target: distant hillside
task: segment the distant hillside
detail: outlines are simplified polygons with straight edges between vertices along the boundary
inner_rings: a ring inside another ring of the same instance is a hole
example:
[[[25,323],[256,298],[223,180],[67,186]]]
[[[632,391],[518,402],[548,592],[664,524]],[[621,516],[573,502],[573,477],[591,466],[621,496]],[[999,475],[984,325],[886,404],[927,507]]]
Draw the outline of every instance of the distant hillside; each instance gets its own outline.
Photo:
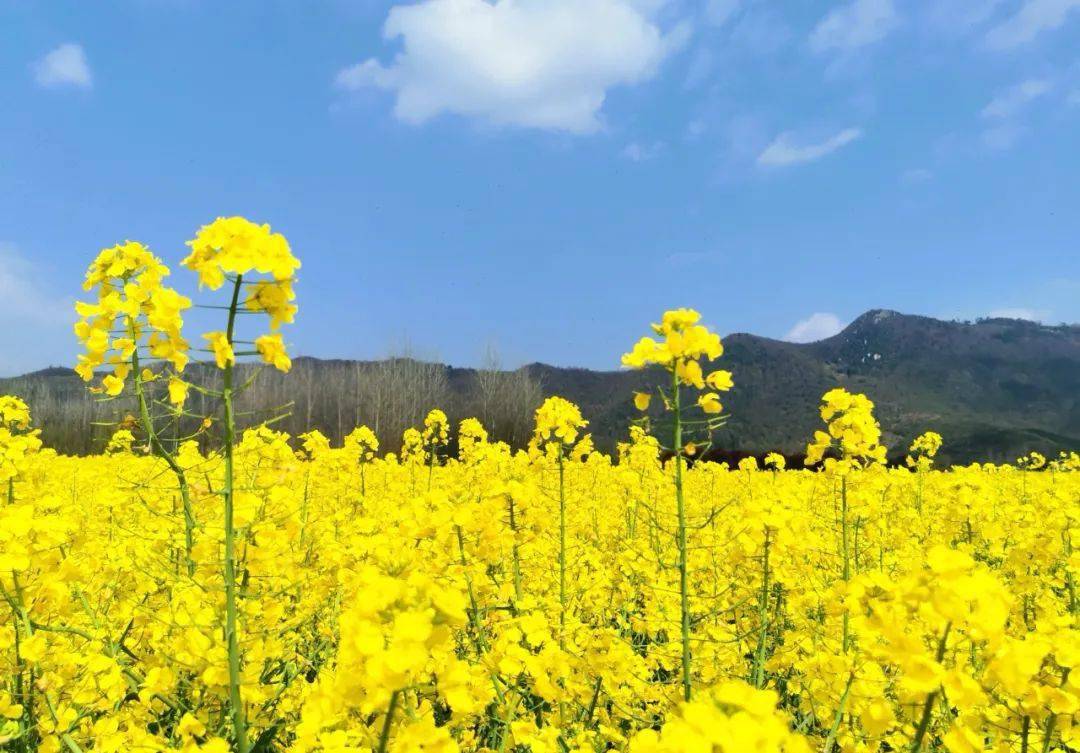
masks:
[[[746,334],[725,337],[725,356],[716,364],[735,373],[736,388],[723,400],[732,417],[716,437],[717,448],[736,455],[777,450],[797,456],[820,421],[816,408],[821,395],[835,385],[866,393],[875,401],[887,444],[898,454],[919,433],[930,428],[944,435],[946,461],[1010,460],[1031,449],[1049,452],[1080,447],[1080,326],[1048,326],[1018,320],[992,319],[960,324],[876,309],[859,317],[837,336],[809,344],[794,344]],[[478,414],[503,438],[520,445],[527,435],[531,412],[543,396],[557,394],[579,403],[600,448],[609,449],[625,435],[628,421],[634,416],[630,393],[656,383],[656,373],[591,371],[533,364],[513,372],[486,372],[399,359],[385,362],[324,361],[303,358],[288,377],[269,372],[259,378],[261,394],[252,402],[260,404],[294,402],[291,416],[282,426],[294,433],[316,427],[335,437],[359,421],[377,427],[385,444],[392,450],[401,430],[438,404],[455,418]],[[46,427],[46,441],[68,452],[92,450],[90,422],[115,415],[115,404],[100,405],[87,398],[81,382],[65,369],[50,369],[15,379],[0,380],[0,392],[15,392],[29,398]]]
[[[932,428],[945,435],[950,457],[955,460],[985,459],[1010,460],[1032,448],[1047,451],[1080,447],[1080,326],[1047,326],[1019,320],[989,319],[967,324],[877,310],[865,313],[835,337],[805,345],[793,345],[747,335],[732,336],[727,342],[729,359],[747,387],[732,398],[731,442],[746,449],[771,441],[786,449],[797,447],[818,423],[815,396],[835,384],[869,395],[875,401],[887,444],[898,450],[919,432]]]
[[[933,428],[945,436],[947,459],[959,462],[975,459],[1010,460],[1033,448],[1046,452],[1080,447],[1080,326],[1048,326],[1019,320],[987,319],[972,323],[951,322],[875,309],[859,317],[835,337],[809,344],[794,344],[746,334],[725,337],[725,354],[717,364],[734,372],[737,387],[723,400],[732,417],[717,437],[717,446],[729,451],[756,453],[773,449],[797,456],[804,448],[808,437],[821,424],[817,409],[820,396],[835,385],[867,394],[875,401],[887,443],[897,454],[920,432]],[[610,426],[618,433],[634,412],[625,396],[650,382],[639,373],[597,372],[533,365],[527,368],[541,379],[546,392],[561,394],[579,403],[601,437],[607,439]]]

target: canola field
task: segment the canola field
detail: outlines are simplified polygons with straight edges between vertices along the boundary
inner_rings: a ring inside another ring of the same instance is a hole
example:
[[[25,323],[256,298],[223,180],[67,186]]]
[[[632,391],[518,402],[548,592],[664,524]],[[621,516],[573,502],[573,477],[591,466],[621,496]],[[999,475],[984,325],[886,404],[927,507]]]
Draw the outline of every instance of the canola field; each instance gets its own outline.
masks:
[[[654,392],[625,396],[642,412],[614,457],[593,450],[586,420],[572,403],[552,397],[537,410],[534,440],[526,450],[491,441],[476,419],[452,427],[438,409],[405,436],[401,454],[380,453],[375,433],[360,426],[335,448],[317,431],[292,439],[269,426],[235,431],[233,365],[245,356],[286,371],[290,364],[281,330],[297,313],[292,284],[299,265],[283,237],[239,217],[202,227],[181,265],[195,272],[226,323],[200,340],[223,376],[216,387],[184,381],[193,352],[181,328],[192,301],[164,285],[169,269],[143,245],[129,242],[104,251],[90,266],[75,333],[86,348],[77,367],[91,388],[129,415],[99,456],[64,457],[40,445],[29,406],[12,396],[0,400],[0,750],[354,753],[488,751],[523,753],[849,751],[1074,751],[1080,749],[1080,529],[1080,455],[1030,456],[1013,465],[935,468],[941,438],[929,430],[909,448],[907,465],[888,468],[871,399],[836,388],[822,397],[822,430],[807,439],[810,470],[786,470],[780,455],[732,466],[698,461],[724,416],[721,397],[739,378],[721,369],[723,345],[692,310],[670,310],[624,357],[622,365],[666,374]],[[192,389],[218,398],[219,413],[191,417],[183,406]],[[173,437],[181,419],[202,419],[194,436]]]

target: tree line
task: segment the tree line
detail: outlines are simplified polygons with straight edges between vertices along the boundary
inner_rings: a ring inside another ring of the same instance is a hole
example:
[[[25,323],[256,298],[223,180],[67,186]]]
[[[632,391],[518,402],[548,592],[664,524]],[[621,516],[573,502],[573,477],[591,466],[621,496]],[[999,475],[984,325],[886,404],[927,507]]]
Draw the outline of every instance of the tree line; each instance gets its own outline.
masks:
[[[525,369],[503,370],[495,353],[489,351],[479,369],[458,369],[401,355],[372,362],[297,359],[287,375],[252,363],[239,366],[237,381],[253,381],[236,402],[240,427],[249,427],[270,419],[272,427],[296,435],[316,429],[337,443],[356,426],[366,425],[376,432],[383,452],[398,452],[405,428],[420,425],[430,408],[442,408],[455,423],[468,416],[480,419],[493,440],[503,441],[522,448],[529,440],[535,411],[544,398],[540,381]],[[134,406],[122,396],[111,400],[90,393],[78,377],[61,368],[0,381],[0,392],[18,395],[31,405],[45,445],[68,455],[100,452],[113,432],[124,425]],[[171,419],[163,403],[160,409],[163,438],[177,441],[193,435],[207,449],[218,440],[213,426],[203,428],[201,417],[212,414],[214,397],[191,390],[183,419]],[[203,364],[192,364],[184,377],[210,390],[220,389],[220,371]],[[156,389],[163,394],[164,383]]]

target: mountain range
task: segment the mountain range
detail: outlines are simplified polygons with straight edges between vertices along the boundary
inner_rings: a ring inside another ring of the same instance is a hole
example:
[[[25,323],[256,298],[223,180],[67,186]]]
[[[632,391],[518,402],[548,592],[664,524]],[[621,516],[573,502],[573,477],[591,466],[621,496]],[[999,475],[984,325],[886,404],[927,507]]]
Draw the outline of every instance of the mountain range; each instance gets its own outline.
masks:
[[[737,386],[723,398],[730,419],[713,437],[717,455],[735,457],[775,450],[796,458],[821,422],[817,410],[821,394],[838,385],[873,399],[885,441],[894,457],[900,457],[913,436],[931,428],[944,436],[944,462],[1009,461],[1031,450],[1052,453],[1080,448],[1080,325],[1048,325],[1013,319],[992,318],[969,322],[946,321],[874,309],[858,317],[839,334],[817,342],[797,344],[741,333],[724,337],[725,353],[714,366],[731,370]],[[662,382],[662,375],[648,371],[596,371],[535,363],[501,375],[532,386],[516,398],[522,425],[541,396],[557,394],[579,404],[599,447],[610,450],[625,435],[628,422],[637,416],[630,394]],[[352,419],[379,422],[399,430],[360,392],[385,363],[299,358],[292,375],[266,377],[277,382],[274,392],[297,402],[287,428],[294,432],[316,427],[333,436],[347,430]],[[74,435],[56,422],[82,421],[88,432],[95,410],[64,410],[66,401],[86,401],[82,383],[68,370],[55,368],[0,382],[0,393],[13,392],[43,403],[47,418],[46,442],[51,430],[61,450],[78,451],[91,449],[58,440]],[[414,405],[407,402],[396,413],[409,413],[413,422],[430,407],[423,400],[445,400],[452,419],[484,411],[482,372],[426,363],[427,381],[416,381]],[[509,440],[520,444],[527,429],[499,431]]]

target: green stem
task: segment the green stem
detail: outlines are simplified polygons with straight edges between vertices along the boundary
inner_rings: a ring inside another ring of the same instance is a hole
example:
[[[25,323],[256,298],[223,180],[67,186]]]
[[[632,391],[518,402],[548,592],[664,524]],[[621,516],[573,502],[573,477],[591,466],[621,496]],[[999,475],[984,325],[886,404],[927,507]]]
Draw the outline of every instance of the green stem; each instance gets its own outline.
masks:
[[[566,641],[566,618],[567,606],[566,583],[566,520],[564,447],[560,444],[558,448],[559,506],[559,599],[560,606],[559,619],[559,648],[565,651]],[[565,726],[566,710],[565,702],[559,701],[559,719],[560,727]]]
[[[132,354],[131,363],[134,376],[135,389],[141,423],[149,441],[153,451],[165,461],[177,479],[183,510],[185,526],[185,551],[188,576],[194,575],[195,567],[193,556],[195,522],[189,487],[185,472],[161,440],[151,417],[142,379],[138,348]],[[128,327],[131,338],[135,341],[136,335],[135,321],[129,317]]]
[[[510,526],[513,538],[512,553],[513,563],[513,580],[515,599],[515,604],[520,603],[522,595],[521,578],[522,577],[520,559],[520,546],[518,542],[518,532],[514,501],[512,496],[508,494],[509,518]]]
[[[12,610],[15,643],[14,643],[17,672],[17,686],[20,697],[18,701],[23,707],[23,714],[25,734],[25,750],[37,750],[37,744],[31,737],[36,736],[37,724],[34,705],[35,668],[29,665],[21,655],[20,644],[20,619],[24,624],[27,637],[32,637],[35,627],[27,612],[23,607],[23,594],[17,575],[13,571],[12,575],[15,597],[10,596],[0,585],[0,591]],[[27,683],[23,684],[23,670],[28,674]]]
[[[469,621],[473,630],[473,640],[478,658],[484,654],[485,648],[483,637],[483,630],[478,603],[476,599],[471,576],[468,572],[468,567],[465,552],[463,531],[460,525],[455,525],[459,554],[459,559],[466,581],[470,607],[468,613]]]
[[[501,719],[502,729],[500,733],[497,753],[504,753],[511,734],[512,724],[516,714],[516,708],[520,699],[512,704],[504,703],[505,711]],[[495,690],[499,691],[497,685]]]
[[[17,601],[16,605],[19,619],[21,619],[25,631],[28,637],[32,637],[34,633],[33,622],[26,608],[23,598],[23,591],[15,575],[12,575]],[[59,724],[59,718],[56,713],[56,703],[51,693],[45,689],[43,696],[46,707],[54,724]],[[82,753],[81,749],[67,731],[58,732],[59,739],[71,753]],[[27,729],[28,733],[37,727],[31,710],[29,718],[31,725]],[[34,669],[30,667],[30,687],[32,690],[34,683]],[[29,703],[32,707],[32,697]]]
[[[843,692],[841,696],[837,710],[823,749],[823,753],[831,753],[834,745],[841,721],[842,721],[847,699],[855,677],[854,673],[850,673]]]
[[[841,478],[841,515],[842,537],[842,579],[846,582],[850,581],[851,575],[851,567],[849,551],[848,512],[848,499],[847,476]],[[850,617],[846,606],[842,618],[843,623],[842,648],[844,653],[848,653],[850,641]]]
[[[305,546],[308,518],[308,509],[310,482],[310,474],[311,476],[310,466],[308,466],[305,478],[304,491],[301,504],[301,524],[299,538],[299,544],[302,550]]]
[[[559,621],[560,626],[559,645],[561,649],[565,649],[566,601],[566,526],[565,503],[565,475],[563,449],[560,445],[558,460],[559,490],[559,593],[560,610]]]
[[[928,730],[932,716],[933,706],[936,701],[940,688],[929,693],[925,702],[921,718],[910,750],[915,753],[922,750],[924,739]],[[936,660],[939,664],[944,657],[946,649],[948,636],[951,629],[951,622],[946,624],[937,649]]]
[[[603,677],[597,677],[594,686],[592,697],[585,716],[584,723],[584,727],[589,727],[592,723],[593,717],[598,703]]]
[[[22,706],[23,725],[28,737],[36,726],[33,716],[33,700],[24,684],[23,674],[27,669],[27,665],[21,655],[21,640],[18,614],[13,607],[12,614],[14,641],[13,645],[16,671],[14,683],[14,702]],[[34,747],[27,738],[24,742],[23,750],[30,750]],[[31,674],[29,686],[33,686],[33,678]]]
[[[379,745],[376,753],[386,753],[393,719],[396,711],[400,696],[401,691],[395,690],[391,696],[390,702],[380,735]]]
[[[1080,614],[1080,602],[1078,602],[1077,593],[1071,568],[1066,571],[1066,590],[1069,602],[1068,606],[1070,614],[1075,615]],[[1071,556],[1072,550],[1070,530],[1068,525],[1063,532],[1063,543],[1064,559],[1067,563]]]
[[[759,639],[755,662],[755,670],[754,685],[759,689],[764,687],[764,670],[768,633],[768,613],[770,564],[769,560],[770,550],[770,531],[766,526],[765,533],[763,559],[763,572],[762,585],[759,602]]]
[[[250,745],[247,735],[246,715],[241,696],[241,660],[238,633],[238,621],[234,519],[234,462],[235,418],[233,400],[234,363],[230,361],[225,366],[223,378],[223,389],[225,444],[225,474],[223,490],[224,504],[224,569],[226,608],[226,620],[225,629],[228,655],[229,699],[233,741],[237,753],[248,753]],[[226,337],[231,346],[233,339],[242,275],[238,275],[235,282],[229,309]]]
[[[1042,753],[1048,753],[1050,749],[1057,722],[1057,715],[1052,712],[1046,723],[1043,740],[1042,749]],[[1061,685],[1064,686],[1068,680],[1071,669],[1065,669],[1062,676]]]
[[[683,695],[686,701],[690,701],[692,693],[691,675],[690,626],[690,613],[688,583],[688,564],[687,523],[683,488],[682,425],[680,384],[677,370],[672,369],[672,399],[674,416],[673,435],[673,447],[675,455],[675,487],[678,523],[677,537],[681,619],[681,654]]]

